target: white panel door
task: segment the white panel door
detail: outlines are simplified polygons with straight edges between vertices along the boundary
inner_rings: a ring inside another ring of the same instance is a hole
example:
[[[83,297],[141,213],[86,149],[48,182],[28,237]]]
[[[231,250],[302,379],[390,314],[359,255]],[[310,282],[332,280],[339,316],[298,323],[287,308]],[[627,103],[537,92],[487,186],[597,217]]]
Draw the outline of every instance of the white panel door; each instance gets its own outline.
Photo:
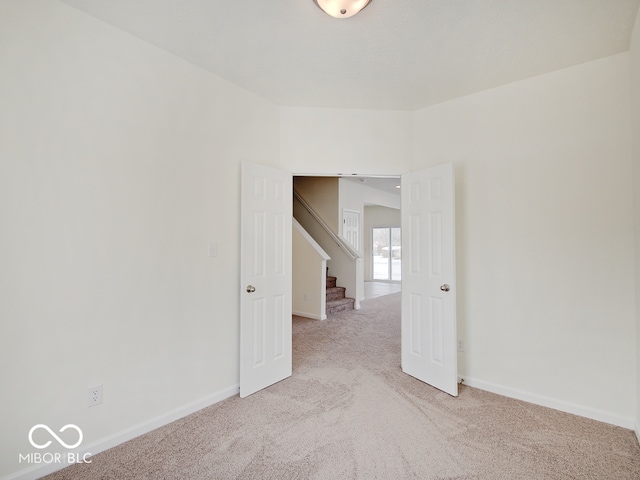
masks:
[[[292,372],[291,262],[292,240],[292,177],[290,173],[272,168],[244,162],[242,167],[241,236],[241,311],[240,334],[240,396],[244,397],[290,376]]]
[[[454,166],[450,163],[403,175],[401,180],[402,222],[402,371],[454,396],[458,395],[457,370],[456,295],[455,270]]]
[[[343,209],[343,227],[342,236],[353,248],[356,252],[360,252],[360,212],[351,210]]]

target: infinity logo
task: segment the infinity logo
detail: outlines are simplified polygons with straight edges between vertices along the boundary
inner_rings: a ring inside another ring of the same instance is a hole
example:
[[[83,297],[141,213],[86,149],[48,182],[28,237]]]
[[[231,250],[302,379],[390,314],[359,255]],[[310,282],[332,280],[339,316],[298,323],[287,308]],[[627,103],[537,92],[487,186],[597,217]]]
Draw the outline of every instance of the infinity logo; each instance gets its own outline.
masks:
[[[46,425],[42,424],[37,424],[30,429],[28,437],[30,442],[32,446],[38,449],[43,449],[49,446],[53,442],[50,440],[42,445],[35,443],[32,437],[35,430],[42,428],[49,432],[58,442],[59,444],[68,449],[72,449],[80,445],[83,439],[83,434],[80,428],[73,424],[68,424],[62,427],[59,431],[61,433],[70,428],[75,429],[78,433],[79,437],[77,442],[71,445],[67,444]]]

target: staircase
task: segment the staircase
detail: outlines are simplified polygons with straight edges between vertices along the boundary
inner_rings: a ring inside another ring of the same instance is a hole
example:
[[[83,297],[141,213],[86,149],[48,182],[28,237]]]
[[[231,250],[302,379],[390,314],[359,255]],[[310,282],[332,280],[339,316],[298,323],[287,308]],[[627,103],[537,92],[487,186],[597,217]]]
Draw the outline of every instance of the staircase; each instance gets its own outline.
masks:
[[[330,276],[326,276],[326,314],[330,315],[349,310],[353,310],[354,308],[355,299],[345,297],[345,287],[336,287],[336,277]]]

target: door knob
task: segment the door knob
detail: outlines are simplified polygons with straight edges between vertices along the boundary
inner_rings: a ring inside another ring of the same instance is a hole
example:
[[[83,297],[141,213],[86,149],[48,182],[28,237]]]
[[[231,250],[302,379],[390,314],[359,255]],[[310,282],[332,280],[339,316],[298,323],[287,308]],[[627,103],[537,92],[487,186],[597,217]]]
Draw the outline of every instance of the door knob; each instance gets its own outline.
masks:
[[[251,285],[249,285],[246,287],[246,291],[249,293],[251,293],[255,292],[255,287]]]
[[[444,284],[440,286],[440,290],[444,292],[446,292],[450,291],[450,286],[448,284]]]

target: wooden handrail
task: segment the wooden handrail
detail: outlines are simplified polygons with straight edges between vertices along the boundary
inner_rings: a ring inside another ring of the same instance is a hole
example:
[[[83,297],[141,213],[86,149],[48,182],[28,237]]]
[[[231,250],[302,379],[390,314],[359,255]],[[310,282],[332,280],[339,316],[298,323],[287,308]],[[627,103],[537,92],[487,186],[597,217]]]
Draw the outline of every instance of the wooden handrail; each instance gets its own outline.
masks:
[[[298,192],[294,188],[294,196],[300,203],[318,223],[325,231],[338,245],[352,261],[362,257],[348,244],[348,243],[334,233],[330,228]]]

